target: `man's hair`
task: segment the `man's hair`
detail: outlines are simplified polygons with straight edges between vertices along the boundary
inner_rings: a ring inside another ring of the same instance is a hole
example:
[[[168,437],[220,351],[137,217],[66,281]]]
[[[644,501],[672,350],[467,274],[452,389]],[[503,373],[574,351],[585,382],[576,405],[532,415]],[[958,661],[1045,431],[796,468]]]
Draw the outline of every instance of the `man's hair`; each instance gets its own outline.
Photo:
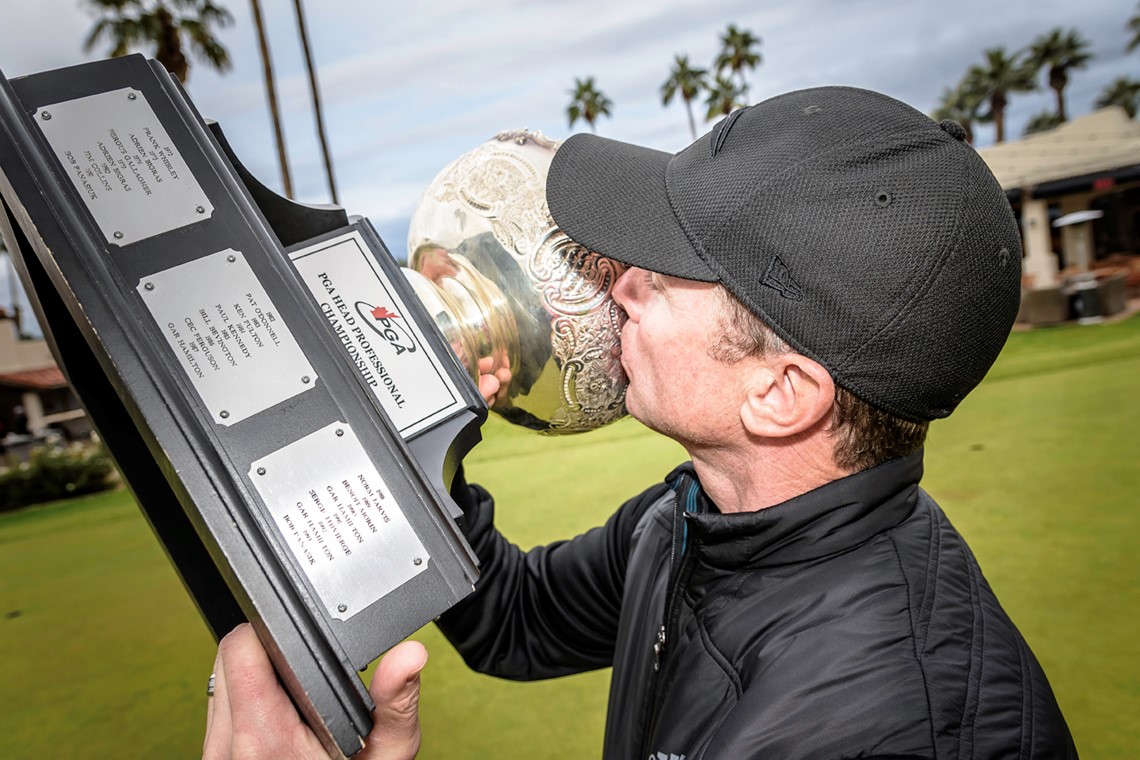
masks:
[[[906,420],[875,407],[836,383],[830,433],[834,441],[834,459],[837,466],[852,473],[864,470],[891,459],[906,456],[918,450],[924,443],[929,423]],[[761,357],[783,353],[798,353],[751,312],[722,285],[716,287],[722,306],[719,313],[721,338],[707,350],[712,358],[734,364],[748,357]]]

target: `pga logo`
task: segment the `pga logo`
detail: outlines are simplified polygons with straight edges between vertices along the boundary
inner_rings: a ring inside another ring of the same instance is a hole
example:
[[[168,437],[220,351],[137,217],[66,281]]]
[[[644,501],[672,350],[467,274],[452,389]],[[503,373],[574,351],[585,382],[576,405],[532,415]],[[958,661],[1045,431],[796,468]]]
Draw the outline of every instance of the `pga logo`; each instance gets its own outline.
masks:
[[[362,301],[356,301],[355,308],[363,324],[391,346],[398,356],[405,352],[414,353],[417,349],[417,345],[403,318],[397,313],[384,306],[378,306]]]

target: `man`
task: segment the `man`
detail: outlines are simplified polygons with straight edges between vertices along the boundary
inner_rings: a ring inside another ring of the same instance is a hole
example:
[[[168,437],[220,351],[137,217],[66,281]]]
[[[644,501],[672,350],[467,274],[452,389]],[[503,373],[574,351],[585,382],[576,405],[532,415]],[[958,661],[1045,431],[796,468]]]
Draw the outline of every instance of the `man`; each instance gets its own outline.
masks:
[[[1019,304],[1020,248],[1017,227],[1000,188],[955,123],[938,123],[886,96],[846,87],[793,92],[734,113],[677,156],[586,135],[573,136],[557,152],[548,178],[548,202],[558,226],[582,245],[631,265],[613,293],[630,318],[622,330],[622,361],[630,380],[626,403],[632,415],[683,444],[692,461],[619,509],[605,525],[578,538],[523,553],[494,531],[492,498],[478,487],[455,489],[484,572],[475,593],[441,619],[440,627],[474,669],[510,678],[541,678],[613,665],[604,753],[607,758],[1076,757],[1074,746],[1043,672],[988,587],[968,547],[919,484],[927,423],[948,415],[985,374],[1004,344]]]

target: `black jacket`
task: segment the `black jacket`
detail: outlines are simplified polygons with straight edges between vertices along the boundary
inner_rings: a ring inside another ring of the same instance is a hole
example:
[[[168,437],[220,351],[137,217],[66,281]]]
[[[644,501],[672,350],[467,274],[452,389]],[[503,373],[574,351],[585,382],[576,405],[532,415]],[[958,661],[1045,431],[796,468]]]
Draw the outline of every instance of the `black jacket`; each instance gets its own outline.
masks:
[[[604,757],[614,759],[870,758],[1076,758],[1072,740],[1041,667],[989,588],[965,542],[920,486],[921,453],[837,481],[772,508],[744,514],[719,514],[707,504],[689,465],[624,505],[600,529],[525,553],[507,542],[492,526],[493,504],[487,492],[472,486],[464,498],[470,538],[484,566],[476,593],[440,619],[440,627],[474,670],[525,681],[613,665]]]

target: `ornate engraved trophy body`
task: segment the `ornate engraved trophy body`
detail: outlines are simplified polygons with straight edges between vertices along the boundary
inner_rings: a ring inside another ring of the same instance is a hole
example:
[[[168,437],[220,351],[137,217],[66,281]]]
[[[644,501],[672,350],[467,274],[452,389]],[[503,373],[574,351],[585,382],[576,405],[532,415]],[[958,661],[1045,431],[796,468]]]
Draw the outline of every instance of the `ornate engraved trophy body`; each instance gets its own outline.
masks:
[[[626,379],[619,359],[620,331],[626,316],[610,295],[624,266],[575,244],[553,222],[545,198],[546,174],[558,144],[533,131],[503,132],[450,164],[429,185],[412,217],[408,238],[409,268],[405,272],[420,299],[477,383],[481,375],[493,375],[501,385],[490,407],[509,421],[548,433],[582,432],[602,426],[623,416]]]

